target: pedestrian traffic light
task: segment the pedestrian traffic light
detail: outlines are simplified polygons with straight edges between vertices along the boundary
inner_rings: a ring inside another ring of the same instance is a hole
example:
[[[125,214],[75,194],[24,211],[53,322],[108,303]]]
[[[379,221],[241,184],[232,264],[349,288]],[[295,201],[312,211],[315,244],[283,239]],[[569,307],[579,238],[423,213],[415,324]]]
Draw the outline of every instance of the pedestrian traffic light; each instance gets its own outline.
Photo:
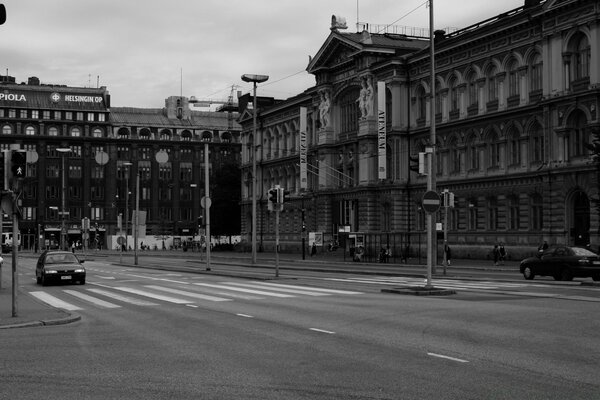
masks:
[[[11,161],[11,170],[14,178],[20,179],[25,177],[26,173],[26,152],[18,151],[13,151]]]
[[[197,220],[198,229],[200,229],[204,226],[204,222],[203,215],[202,215],[198,217]]]
[[[419,156],[417,155],[415,156],[409,156],[410,162],[410,167],[409,165],[410,170],[415,172],[418,173],[419,173]]]
[[[289,201],[289,197],[290,191],[282,188],[281,191],[281,202],[284,203],[288,201]]]

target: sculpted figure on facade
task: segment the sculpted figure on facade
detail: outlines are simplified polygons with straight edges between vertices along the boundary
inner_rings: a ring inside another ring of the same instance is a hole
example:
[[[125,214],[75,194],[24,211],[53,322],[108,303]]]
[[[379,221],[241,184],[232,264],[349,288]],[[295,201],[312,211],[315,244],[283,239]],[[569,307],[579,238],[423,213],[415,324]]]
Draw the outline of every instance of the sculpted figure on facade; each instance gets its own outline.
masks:
[[[319,118],[321,125],[321,129],[325,129],[325,128],[329,127],[330,121],[330,96],[329,91],[325,89],[321,89],[319,92],[321,98],[319,106]]]
[[[372,76],[364,76],[361,80],[361,89],[359,95],[359,107],[361,114],[361,118],[366,118],[373,115],[373,107],[374,91],[372,83]]]

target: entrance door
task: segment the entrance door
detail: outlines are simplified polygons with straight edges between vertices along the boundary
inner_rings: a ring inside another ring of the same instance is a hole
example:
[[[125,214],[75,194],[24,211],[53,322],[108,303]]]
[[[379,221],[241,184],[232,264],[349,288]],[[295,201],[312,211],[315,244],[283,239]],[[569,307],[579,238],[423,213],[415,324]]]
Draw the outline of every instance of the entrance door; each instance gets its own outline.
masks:
[[[573,224],[570,231],[571,232],[572,240],[575,246],[585,246],[589,244],[590,234],[589,235],[590,221],[590,202],[588,196],[583,192],[579,191],[574,194],[573,201]]]

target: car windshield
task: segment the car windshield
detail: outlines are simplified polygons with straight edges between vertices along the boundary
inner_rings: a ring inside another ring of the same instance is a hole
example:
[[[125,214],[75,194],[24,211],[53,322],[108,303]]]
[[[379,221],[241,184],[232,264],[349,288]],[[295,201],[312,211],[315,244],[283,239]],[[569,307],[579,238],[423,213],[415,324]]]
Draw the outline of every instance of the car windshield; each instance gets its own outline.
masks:
[[[65,253],[63,254],[55,254],[47,255],[45,264],[73,263],[78,263],[78,261],[74,254],[69,253]]]
[[[593,256],[597,256],[597,254],[587,249],[583,248],[573,247],[572,250],[576,256],[584,256],[588,257]]]

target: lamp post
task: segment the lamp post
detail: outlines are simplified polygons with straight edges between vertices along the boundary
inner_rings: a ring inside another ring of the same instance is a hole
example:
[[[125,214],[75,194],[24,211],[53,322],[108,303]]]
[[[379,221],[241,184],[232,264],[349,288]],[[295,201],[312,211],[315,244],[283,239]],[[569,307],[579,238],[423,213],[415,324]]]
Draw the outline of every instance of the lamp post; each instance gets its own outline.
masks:
[[[257,256],[256,251],[256,233],[257,217],[256,192],[257,188],[256,163],[256,141],[257,131],[256,133],[257,125],[256,121],[257,111],[257,102],[256,93],[257,83],[261,83],[268,80],[269,76],[265,75],[245,74],[240,78],[245,82],[253,82],[253,126],[252,157],[252,263],[256,265],[256,260]]]
[[[209,138],[205,138],[204,148],[205,166],[205,195],[203,201],[205,212],[205,217],[206,241],[206,270],[209,271],[211,270],[210,258],[211,250],[210,219],[210,210],[211,202],[209,190]]]
[[[126,251],[128,247],[128,226],[129,218],[128,220],[129,204],[129,167],[133,165],[130,161],[126,161],[121,164],[125,167],[125,179],[126,183],[125,198],[125,246],[123,250]]]
[[[61,250],[67,250],[66,245],[66,224],[65,217],[68,213],[66,209],[66,157],[67,153],[71,152],[71,147],[59,147],[55,150],[61,154],[62,161],[61,182],[61,210],[59,213],[61,217],[61,229],[60,244]]]

